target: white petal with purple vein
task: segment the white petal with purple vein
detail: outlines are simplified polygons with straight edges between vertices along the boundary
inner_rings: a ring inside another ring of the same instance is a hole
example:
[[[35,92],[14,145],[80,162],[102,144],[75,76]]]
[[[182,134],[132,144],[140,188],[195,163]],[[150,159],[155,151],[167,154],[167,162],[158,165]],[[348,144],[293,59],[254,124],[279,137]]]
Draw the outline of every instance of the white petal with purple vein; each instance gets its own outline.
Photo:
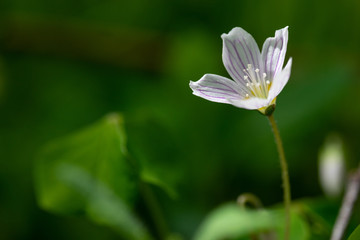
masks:
[[[287,48],[288,36],[288,27],[275,31],[275,37],[267,38],[263,45],[262,49],[262,53],[261,53],[264,64],[266,74],[267,74],[270,79],[273,79],[276,74],[282,69],[284,61]]]
[[[235,80],[240,83],[244,83],[244,74],[243,70],[247,68],[250,63],[254,69],[259,68],[262,75],[263,69],[263,65],[259,49],[253,37],[243,29],[239,27],[235,27],[227,34],[222,34],[223,44],[223,54],[222,56],[224,65],[228,72],[231,77]]]
[[[243,98],[244,94],[239,85],[233,81],[227,78],[212,74],[205,74],[200,80],[196,82],[190,81],[190,87],[193,91],[194,96],[195,95],[214,102],[225,103],[230,104],[229,100],[235,100]]]
[[[269,105],[269,100],[267,99],[255,98],[251,98],[249,99],[235,100],[229,99],[230,104],[231,104],[237,107],[246,109],[251,110],[255,110]]]
[[[282,90],[288,81],[291,73],[292,59],[293,58],[290,58],[287,63],[284,69],[278,74],[277,74],[273,80],[272,86],[271,87],[269,93],[268,99],[274,99]]]

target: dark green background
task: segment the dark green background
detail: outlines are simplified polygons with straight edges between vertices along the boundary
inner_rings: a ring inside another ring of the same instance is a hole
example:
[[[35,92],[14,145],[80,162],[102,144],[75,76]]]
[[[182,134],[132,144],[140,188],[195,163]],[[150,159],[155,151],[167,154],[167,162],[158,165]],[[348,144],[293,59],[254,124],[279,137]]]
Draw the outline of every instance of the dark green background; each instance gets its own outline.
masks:
[[[102,0],[53,0],[1,0],[0,8],[0,239],[117,239],[116,235],[109,229],[97,226],[80,217],[55,216],[40,209],[36,203],[33,186],[33,164],[39,149],[50,140],[66,135],[96,121],[109,112],[118,111],[123,113],[128,124],[129,148],[137,158],[141,158],[178,192],[178,198],[172,199],[159,190],[155,192],[160,201],[171,229],[189,239],[207,213],[221,203],[235,200],[242,192],[252,192],[260,197],[266,206],[279,203],[282,198],[280,171],[274,142],[267,119],[256,112],[239,109],[229,105],[213,103],[192,95],[188,85],[190,80],[197,81],[205,72],[228,76],[221,60],[222,43],[220,35],[239,25],[252,34],[260,46],[266,38],[274,35],[274,31],[289,25],[289,40],[287,58],[294,57],[290,81],[278,97],[275,115],[282,135],[289,164],[294,199],[323,196],[318,182],[317,165],[318,152],[328,133],[337,132],[345,142],[348,169],[355,167],[360,156],[359,148],[360,122],[360,81],[359,77],[360,49],[360,1],[315,1],[311,0],[281,1],[244,0],[240,1],[170,0]]]

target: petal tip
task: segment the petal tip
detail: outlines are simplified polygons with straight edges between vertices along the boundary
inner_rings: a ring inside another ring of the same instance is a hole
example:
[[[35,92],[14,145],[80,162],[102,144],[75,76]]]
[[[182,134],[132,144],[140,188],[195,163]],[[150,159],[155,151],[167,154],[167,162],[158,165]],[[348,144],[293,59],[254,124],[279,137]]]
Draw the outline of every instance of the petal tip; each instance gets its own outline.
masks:
[[[190,88],[194,91],[194,90],[197,86],[197,83],[193,81],[190,81],[189,84]]]
[[[248,34],[245,30],[240,27],[235,27],[231,29],[229,33],[223,33],[221,36],[221,37],[224,41],[227,37],[227,39],[232,39],[238,37],[240,35],[244,35]]]
[[[288,30],[289,26],[284,26],[286,27],[276,30],[275,37],[280,35],[284,35],[282,36],[287,35],[288,35]]]
[[[292,58],[291,56],[288,60],[287,65],[288,63],[291,67],[292,63]]]

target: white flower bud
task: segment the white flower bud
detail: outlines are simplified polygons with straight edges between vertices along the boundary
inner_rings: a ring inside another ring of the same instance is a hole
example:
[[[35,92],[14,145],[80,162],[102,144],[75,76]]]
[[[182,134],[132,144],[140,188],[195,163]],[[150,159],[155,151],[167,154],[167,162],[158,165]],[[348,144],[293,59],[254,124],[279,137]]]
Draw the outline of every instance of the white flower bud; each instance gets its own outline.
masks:
[[[325,194],[329,197],[338,197],[341,193],[343,189],[344,179],[345,166],[344,159],[343,145],[341,140],[339,136],[335,135],[330,135],[326,140],[324,145],[321,150],[319,154],[319,171],[320,183],[322,187]]]

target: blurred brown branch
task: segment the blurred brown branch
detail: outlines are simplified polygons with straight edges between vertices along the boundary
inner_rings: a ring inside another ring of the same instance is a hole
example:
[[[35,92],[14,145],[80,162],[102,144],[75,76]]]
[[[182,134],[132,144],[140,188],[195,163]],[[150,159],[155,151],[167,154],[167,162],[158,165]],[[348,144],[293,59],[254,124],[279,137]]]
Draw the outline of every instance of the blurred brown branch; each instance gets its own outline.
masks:
[[[349,221],[351,217],[353,208],[355,203],[358,198],[358,196],[360,188],[360,165],[357,170],[355,172],[351,173],[348,179],[345,195],[343,199],[342,205],[341,207],[332,232],[331,240],[341,240],[347,227]]]
[[[153,71],[158,71],[162,65],[166,42],[163,34],[151,32],[139,29],[129,29],[121,27],[102,25],[84,21],[79,21],[68,19],[55,19],[28,17],[24,16],[8,17],[3,16],[0,21],[0,47],[3,52],[26,52],[38,54],[47,54],[87,60],[102,63],[125,67],[135,68]]]

